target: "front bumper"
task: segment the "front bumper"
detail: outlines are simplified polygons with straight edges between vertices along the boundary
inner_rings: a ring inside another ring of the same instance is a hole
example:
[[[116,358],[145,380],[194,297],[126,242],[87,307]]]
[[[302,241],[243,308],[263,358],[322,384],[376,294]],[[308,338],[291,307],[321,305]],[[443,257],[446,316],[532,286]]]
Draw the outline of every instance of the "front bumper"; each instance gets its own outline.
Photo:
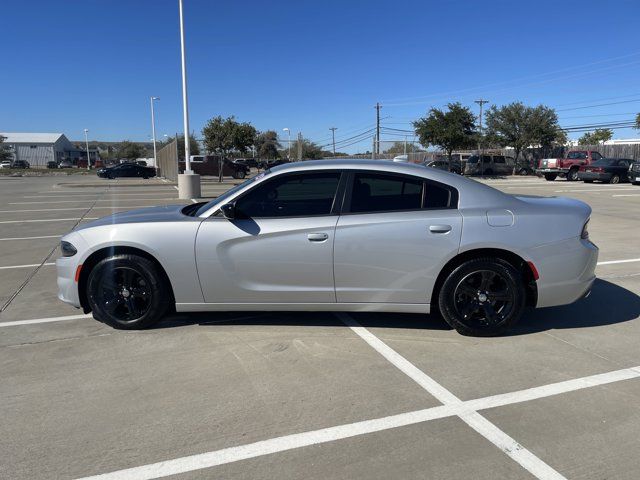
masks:
[[[597,181],[608,181],[612,178],[610,173],[583,172],[579,172],[578,175],[579,180],[584,181],[584,180]]]

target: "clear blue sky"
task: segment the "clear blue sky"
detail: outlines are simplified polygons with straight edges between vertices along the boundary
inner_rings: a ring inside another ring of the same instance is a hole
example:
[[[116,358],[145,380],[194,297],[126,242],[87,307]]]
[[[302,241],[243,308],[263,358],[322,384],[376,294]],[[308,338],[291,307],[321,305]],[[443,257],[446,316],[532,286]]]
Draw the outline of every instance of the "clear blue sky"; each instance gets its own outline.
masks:
[[[322,144],[330,140],[329,126],[338,127],[337,140],[365,131],[375,123],[375,101],[382,102],[383,125],[404,130],[431,106],[441,106],[453,100],[478,108],[472,101],[482,96],[496,105],[518,100],[531,104],[543,103],[566,111],[559,111],[562,126],[620,121],[633,118],[640,109],[640,45],[638,39],[639,1],[494,1],[303,1],[290,2],[185,0],[191,127],[198,135],[206,120],[216,115],[234,115],[262,130],[288,128]],[[71,139],[82,138],[82,128],[89,128],[91,140],[146,140],[150,138],[149,95],[161,96],[156,108],[158,137],[182,129],[178,13],[177,0],[90,0],[38,1],[5,1],[2,7],[0,91],[0,131],[64,132]],[[635,130],[616,130],[614,138],[640,136]],[[369,140],[341,150],[367,149]],[[596,103],[627,102],[593,108],[582,108]]]

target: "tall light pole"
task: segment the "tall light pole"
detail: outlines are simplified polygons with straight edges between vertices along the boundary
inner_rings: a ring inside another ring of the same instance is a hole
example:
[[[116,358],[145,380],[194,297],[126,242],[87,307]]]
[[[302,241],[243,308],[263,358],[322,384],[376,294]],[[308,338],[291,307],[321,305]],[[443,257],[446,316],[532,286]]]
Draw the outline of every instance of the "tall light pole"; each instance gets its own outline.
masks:
[[[334,158],[336,156],[335,143],[335,130],[337,130],[337,127],[330,127],[330,129],[332,132],[333,150],[333,154]]]
[[[178,182],[179,198],[186,199],[198,198],[201,196],[200,181],[199,175],[194,174],[191,169],[189,137],[188,103],[187,88],[186,60],[184,26],[183,0],[179,0],[180,37],[181,41],[181,60],[182,82],[183,112],[185,152],[185,170],[183,174],[178,176]]]
[[[153,146],[154,160],[154,167],[158,168],[157,167],[157,154],[156,139],[155,127],[154,104],[154,100],[158,100],[161,98],[152,96],[150,97],[151,113],[152,135]]]
[[[86,148],[87,156],[87,170],[90,170],[90,160],[89,151],[88,136],[88,132],[89,130],[85,128],[84,131]]]
[[[285,127],[284,129],[283,127],[283,131],[286,131],[288,134],[288,158],[287,158],[290,162],[291,156],[291,142],[290,129]]]

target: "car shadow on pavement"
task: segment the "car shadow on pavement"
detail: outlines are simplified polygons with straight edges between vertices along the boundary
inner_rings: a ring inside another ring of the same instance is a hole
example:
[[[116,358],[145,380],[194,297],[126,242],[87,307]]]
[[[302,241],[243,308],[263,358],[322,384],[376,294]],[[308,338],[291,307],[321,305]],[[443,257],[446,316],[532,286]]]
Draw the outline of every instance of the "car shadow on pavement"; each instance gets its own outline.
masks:
[[[532,334],[548,330],[592,327],[616,324],[637,319],[640,314],[640,296],[616,284],[600,279],[596,279],[590,296],[566,306],[537,309],[528,309],[520,321],[507,335],[511,336]],[[254,312],[229,312],[179,313],[168,316],[152,328],[160,329],[196,325],[206,326],[227,325],[278,326],[303,326],[342,327],[346,326],[331,312]],[[438,314],[427,315],[394,313],[361,312],[348,314],[364,327],[373,328],[383,328],[437,330],[452,330]]]

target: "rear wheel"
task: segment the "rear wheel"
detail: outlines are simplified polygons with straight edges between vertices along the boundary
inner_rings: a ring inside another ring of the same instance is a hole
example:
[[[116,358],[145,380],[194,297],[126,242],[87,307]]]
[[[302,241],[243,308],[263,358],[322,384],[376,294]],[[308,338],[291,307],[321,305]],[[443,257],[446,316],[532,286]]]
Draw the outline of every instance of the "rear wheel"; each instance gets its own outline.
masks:
[[[557,178],[557,174],[545,174],[544,176],[545,180],[549,181],[553,181]]]
[[[166,312],[170,304],[171,295],[163,275],[152,261],[136,255],[116,255],[102,260],[91,270],[87,283],[87,297],[95,318],[119,329],[139,329],[148,327],[160,320]]]
[[[613,174],[609,180],[609,182],[607,183],[614,184],[618,184],[620,181],[620,176],[617,174]]]
[[[466,261],[450,273],[439,293],[438,303],[439,309],[445,320],[462,335],[477,336],[493,336],[502,334],[517,322],[521,316],[525,306],[526,294],[522,278],[518,271],[507,261],[497,258],[488,257]]]
[[[575,169],[571,169],[567,174],[567,180],[570,181],[576,181],[579,179],[578,170],[577,168],[573,168]]]

